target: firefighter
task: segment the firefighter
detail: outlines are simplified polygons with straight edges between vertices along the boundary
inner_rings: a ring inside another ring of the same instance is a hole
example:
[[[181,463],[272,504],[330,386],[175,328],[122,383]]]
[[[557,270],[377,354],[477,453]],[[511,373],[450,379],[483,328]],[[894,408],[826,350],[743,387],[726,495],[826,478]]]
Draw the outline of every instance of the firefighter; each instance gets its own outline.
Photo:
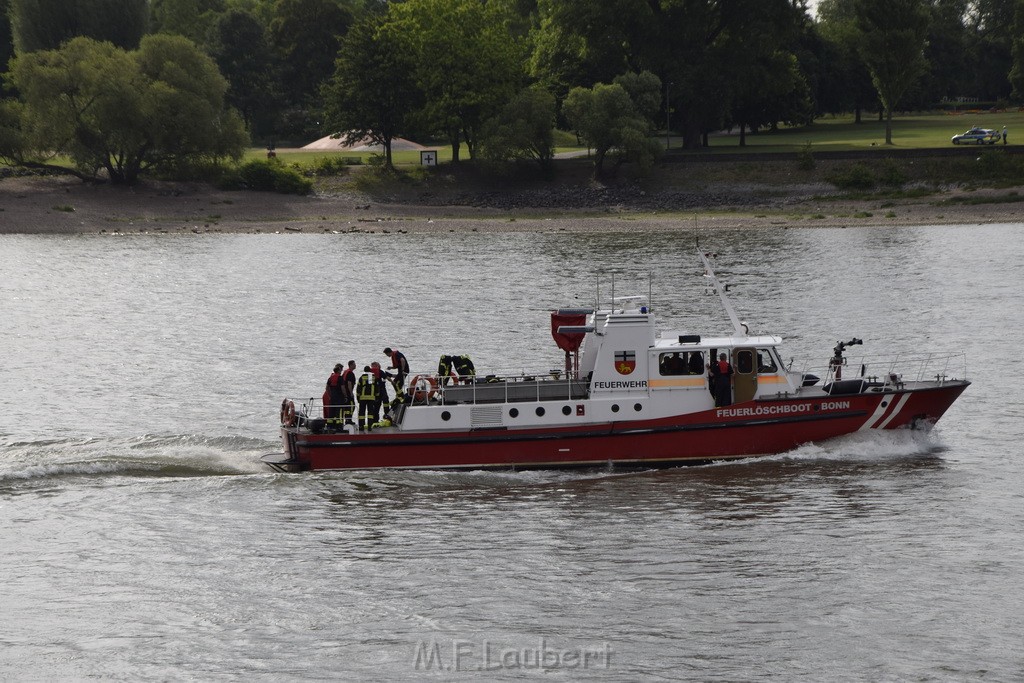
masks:
[[[405,378],[409,373],[409,365],[406,357],[402,352],[386,347],[382,352],[389,357],[391,364],[388,369],[392,369],[396,371],[395,376],[396,381],[395,386],[396,392],[401,392]]]
[[[458,385],[458,377],[455,372],[453,356],[448,355],[441,355],[439,361],[437,373],[442,385],[447,385],[450,379],[454,379],[454,384]]]
[[[475,377],[475,367],[472,361],[468,355],[461,355],[453,358],[454,367],[458,375],[463,383],[471,383]]]
[[[716,407],[724,407],[732,404],[732,398],[731,377],[733,373],[733,369],[730,363],[728,362],[726,353],[720,353],[718,361],[711,364],[711,373],[715,376],[714,389]]]
[[[344,421],[344,424],[354,424],[353,420],[355,403],[354,396],[355,388],[357,380],[356,373],[356,362],[353,360],[348,360],[347,367],[343,371],[340,376],[342,388],[340,416]]]
[[[341,376],[343,366],[339,363],[334,366],[333,372],[326,381],[326,390],[323,398],[324,402],[324,418],[330,422],[339,418],[341,407],[343,400],[343,386]]]
[[[358,431],[372,431],[372,427],[378,422],[381,399],[379,381],[375,376],[370,366],[364,366],[363,374],[359,377],[356,387],[356,397],[358,401]]]

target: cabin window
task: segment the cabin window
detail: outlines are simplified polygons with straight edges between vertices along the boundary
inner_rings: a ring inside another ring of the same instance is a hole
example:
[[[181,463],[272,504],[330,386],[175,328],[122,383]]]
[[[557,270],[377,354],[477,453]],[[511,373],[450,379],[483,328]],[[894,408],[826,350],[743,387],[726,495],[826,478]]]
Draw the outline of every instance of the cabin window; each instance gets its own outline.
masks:
[[[748,349],[741,349],[736,354],[736,371],[741,374],[752,374],[754,370],[754,355],[752,351]]]
[[[703,353],[699,351],[689,352],[671,352],[659,354],[659,371],[662,376],[697,375],[703,375],[705,371]]]
[[[762,348],[757,349],[758,361],[758,372],[762,374],[773,374],[778,372],[778,366],[770,350],[771,349]]]

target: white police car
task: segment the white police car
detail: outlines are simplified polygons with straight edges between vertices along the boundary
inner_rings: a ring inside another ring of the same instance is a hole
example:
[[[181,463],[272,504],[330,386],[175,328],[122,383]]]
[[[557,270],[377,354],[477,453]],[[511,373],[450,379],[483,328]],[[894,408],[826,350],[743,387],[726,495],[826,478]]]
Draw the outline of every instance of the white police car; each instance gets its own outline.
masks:
[[[952,143],[956,145],[963,144],[994,144],[1001,139],[1000,133],[995,130],[975,127],[965,132],[952,137]]]

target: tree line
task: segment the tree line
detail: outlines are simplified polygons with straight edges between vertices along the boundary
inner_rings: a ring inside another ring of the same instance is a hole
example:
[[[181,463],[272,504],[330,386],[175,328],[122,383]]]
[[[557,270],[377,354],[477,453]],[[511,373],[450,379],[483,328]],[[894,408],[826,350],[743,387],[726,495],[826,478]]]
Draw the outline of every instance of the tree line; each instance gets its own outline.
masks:
[[[9,163],[42,164],[46,153],[68,154],[84,178],[103,172],[114,181],[130,182],[149,167],[171,171],[239,155],[249,140],[266,145],[305,142],[333,132],[353,139],[368,136],[384,145],[386,162],[391,164],[391,138],[446,139],[454,158],[530,159],[548,168],[554,151],[554,127],[574,131],[593,151],[599,175],[628,160],[648,165],[657,151],[650,134],[657,128],[678,131],[685,149],[700,148],[711,131],[738,126],[742,145],[748,132],[783,124],[802,125],[828,113],[878,111],[890,124],[893,110],[927,108],[952,100],[1006,105],[1024,99],[1024,0],[822,0],[813,16],[805,0],[171,0],[0,0],[0,155]]]

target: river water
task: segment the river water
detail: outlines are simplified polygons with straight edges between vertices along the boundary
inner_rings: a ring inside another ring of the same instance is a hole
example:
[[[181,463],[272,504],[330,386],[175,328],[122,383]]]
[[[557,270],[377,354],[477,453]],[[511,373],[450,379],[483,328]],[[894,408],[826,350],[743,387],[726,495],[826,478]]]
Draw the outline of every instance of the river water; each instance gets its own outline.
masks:
[[[0,343],[0,680],[323,680],[522,679],[685,680],[1018,681],[1024,676],[1023,384],[1012,376],[1023,317],[1024,225],[703,231],[681,222],[678,230],[645,233],[639,220],[631,231],[604,234],[532,233],[0,237]],[[932,432],[859,435],[759,460],[657,471],[272,473],[259,464],[259,455],[281,449],[275,431],[281,398],[318,396],[334,362],[382,360],[383,346],[401,347],[415,368],[432,368],[441,353],[470,353],[480,371],[561,365],[547,325],[551,307],[590,305],[600,295],[649,292],[664,327],[708,334],[730,329],[716,299],[704,292],[693,244],[697,237],[719,253],[719,275],[733,285],[736,306],[752,328],[784,335],[784,356],[825,363],[836,341],[859,337],[870,352],[965,350],[973,384]]]

